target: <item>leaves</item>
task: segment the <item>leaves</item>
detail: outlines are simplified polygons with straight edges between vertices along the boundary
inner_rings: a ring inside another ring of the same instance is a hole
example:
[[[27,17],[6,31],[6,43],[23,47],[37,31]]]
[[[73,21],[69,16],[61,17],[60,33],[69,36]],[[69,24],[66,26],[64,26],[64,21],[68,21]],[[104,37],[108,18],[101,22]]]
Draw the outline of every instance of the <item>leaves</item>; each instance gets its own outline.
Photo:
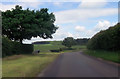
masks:
[[[46,39],[47,38],[52,38],[52,34],[55,33],[58,28],[59,27],[57,27],[54,25],[55,17],[53,13],[48,13],[48,9],[47,8],[43,8],[40,10],[35,11],[33,10],[29,10],[29,8],[25,10],[22,10],[22,6],[16,5],[14,10],[13,8],[10,12],[10,10],[5,11],[7,12],[2,12],[2,23],[3,27],[2,32],[3,30],[3,35],[6,35],[9,39],[17,41],[25,39],[31,39],[32,37],[36,37],[38,36]]]
[[[68,37],[64,39],[62,43],[64,45],[69,48],[71,48],[71,46],[75,45],[76,42],[75,42],[74,38],[70,37]]]
[[[111,50],[120,50],[120,23],[116,24],[114,27],[110,27],[109,29],[102,31],[101,31],[91,38],[91,40],[89,40],[87,47],[89,49],[96,49]]]

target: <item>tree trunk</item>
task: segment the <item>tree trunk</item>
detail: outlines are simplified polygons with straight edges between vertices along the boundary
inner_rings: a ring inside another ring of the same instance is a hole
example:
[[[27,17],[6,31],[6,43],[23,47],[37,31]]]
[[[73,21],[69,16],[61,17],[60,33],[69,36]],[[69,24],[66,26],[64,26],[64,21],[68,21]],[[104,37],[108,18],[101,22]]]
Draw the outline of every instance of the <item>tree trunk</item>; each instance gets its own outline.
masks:
[[[20,43],[22,44],[22,39],[20,39]]]

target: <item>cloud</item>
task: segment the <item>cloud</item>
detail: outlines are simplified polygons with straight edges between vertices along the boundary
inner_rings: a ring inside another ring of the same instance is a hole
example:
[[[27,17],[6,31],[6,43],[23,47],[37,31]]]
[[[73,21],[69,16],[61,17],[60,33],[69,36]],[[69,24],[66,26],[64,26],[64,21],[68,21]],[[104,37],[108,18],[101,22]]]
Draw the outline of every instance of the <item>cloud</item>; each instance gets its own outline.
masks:
[[[97,26],[94,26],[94,28],[90,30],[89,29],[87,34],[91,34],[89,35],[88,36],[92,37],[94,35],[98,32],[102,30],[105,30],[112,26],[114,26],[114,25],[118,23],[116,22],[112,22],[106,20],[100,21],[95,25]]]
[[[64,28],[60,27],[59,28],[56,32],[57,33],[53,34],[53,39],[44,39],[37,37],[38,38],[33,38],[30,40],[24,40],[24,43],[29,43],[29,44],[36,41],[49,41],[58,40],[62,40],[67,37],[72,37],[76,39],[77,38],[90,38],[95,35],[95,34],[101,30],[103,30],[104,28],[104,30],[110,27],[111,26],[115,25],[117,22],[113,22],[111,23],[110,21],[104,20],[102,21],[98,21],[97,23],[93,28],[89,29],[85,28],[85,26],[77,26],[72,29],[76,29],[76,31],[77,32],[73,33],[68,30],[66,31]],[[82,28],[81,32],[80,29],[78,32],[76,28]]]
[[[15,8],[16,5],[19,5],[23,7],[23,9],[29,8],[32,9],[37,9],[35,8],[39,9],[39,5],[42,5],[44,3],[40,2],[32,2],[28,1],[30,2],[20,2],[19,4],[19,2],[12,4],[6,4],[0,3],[0,9],[1,11],[12,10],[10,9]]]
[[[16,0],[16,2],[41,2],[38,0]]]
[[[76,26],[75,29],[77,31],[84,31],[85,29],[85,27],[83,26]]]
[[[73,23],[81,21],[85,21],[89,19],[94,18],[105,16],[109,16],[114,15],[118,13],[118,9],[116,8],[100,8],[102,9],[98,8],[100,9],[78,9],[68,10],[56,12],[54,13],[56,17],[56,22],[54,23],[58,24],[69,23]]]
[[[106,20],[102,21],[97,22],[99,23],[94,27],[95,32],[96,31],[104,30],[110,27],[111,26],[115,25],[117,23],[112,23]]]
[[[42,5],[44,3],[40,2],[42,3],[32,2],[24,2],[19,4],[25,8],[38,9],[39,9],[39,5]]]
[[[4,4],[0,3],[0,9],[1,11],[12,10],[10,9],[15,7],[15,4]]]
[[[80,6],[79,4],[79,8],[99,8],[103,7],[107,4],[106,0],[82,0]]]
[[[34,2],[37,1],[37,2],[80,2],[84,0],[1,0],[1,2],[26,2],[29,1],[29,2]],[[119,0],[107,0],[105,2],[119,2]],[[98,1],[98,0],[90,0],[88,1],[88,0],[85,0],[86,2],[93,2],[93,1]],[[100,0],[99,1],[100,1]]]
[[[54,2],[52,3],[56,6],[61,6],[62,4],[62,2]]]
[[[57,39],[58,40],[62,40],[67,37],[73,37],[74,35],[68,31],[64,30],[63,28],[59,28],[56,32],[57,33],[53,34],[53,38]]]
[[[90,38],[95,35],[95,34],[98,33],[99,31],[108,29],[109,27],[113,26],[118,23],[117,22],[112,22],[112,23],[110,21],[104,20],[103,21],[98,21],[98,23],[94,27],[90,29],[86,29],[84,28],[85,26],[84,27],[81,27],[81,26],[77,26],[77,28],[75,27],[76,30],[76,33],[79,33],[79,36],[81,36],[81,37],[87,37],[88,38],[88,37]],[[76,35],[73,36],[76,37]],[[80,30],[78,30],[80,28]],[[83,30],[83,29],[85,29]],[[77,36],[78,37],[78,35]],[[77,28],[78,28],[78,29]]]

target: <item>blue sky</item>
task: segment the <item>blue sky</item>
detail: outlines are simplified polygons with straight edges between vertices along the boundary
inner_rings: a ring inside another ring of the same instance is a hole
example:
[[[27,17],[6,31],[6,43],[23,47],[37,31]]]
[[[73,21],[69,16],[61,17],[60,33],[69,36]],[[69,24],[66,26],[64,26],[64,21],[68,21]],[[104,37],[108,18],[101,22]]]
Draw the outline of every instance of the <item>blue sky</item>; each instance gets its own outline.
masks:
[[[102,0],[103,2],[99,2],[99,0],[93,0],[93,2],[86,2],[82,0],[81,2],[38,2],[34,1],[36,2],[5,2],[0,3],[2,5],[1,10],[4,11],[9,9],[14,8],[14,6],[18,4],[18,5],[22,5],[24,10],[25,9],[28,8],[37,10],[43,8],[48,8],[49,10],[49,12],[53,12],[54,13],[56,18],[55,25],[59,27],[59,28],[54,35],[53,33],[53,39],[45,39],[47,40],[51,40],[49,41],[56,40],[62,40],[66,37],[83,38],[90,38],[95,34],[101,30],[104,30],[110,27],[111,26],[115,25],[118,21],[118,2],[109,2]],[[26,43],[30,43],[36,41],[44,41],[44,39],[37,37],[38,38],[33,38],[30,40],[25,40],[22,42]]]

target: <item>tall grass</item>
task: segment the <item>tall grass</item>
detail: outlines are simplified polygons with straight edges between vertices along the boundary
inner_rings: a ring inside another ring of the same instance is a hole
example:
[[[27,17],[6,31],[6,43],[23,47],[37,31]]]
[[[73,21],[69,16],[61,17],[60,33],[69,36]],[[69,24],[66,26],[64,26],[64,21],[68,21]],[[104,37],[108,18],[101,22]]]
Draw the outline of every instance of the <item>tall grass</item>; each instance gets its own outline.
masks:
[[[2,68],[2,72],[3,70],[2,75],[4,77],[36,77],[37,74],[41,72],[39,71],[41,71],[50,63],[59,55],[55,54],[50,54],[52,55],[45,54],[47,55],[43,54],[45,55],[20,55],[20,58],[19,55],[11,56],[12,57],[7,57],[3,59]],[[17,56],[18,58],[15,57]]]
[[[115,62],[120,63],[119,59],[120,53],[120,51],[111,51],[97,50],[85,50],[84,52],[89,55],[96,56],[94,57],[99,57],[103,59]]]

